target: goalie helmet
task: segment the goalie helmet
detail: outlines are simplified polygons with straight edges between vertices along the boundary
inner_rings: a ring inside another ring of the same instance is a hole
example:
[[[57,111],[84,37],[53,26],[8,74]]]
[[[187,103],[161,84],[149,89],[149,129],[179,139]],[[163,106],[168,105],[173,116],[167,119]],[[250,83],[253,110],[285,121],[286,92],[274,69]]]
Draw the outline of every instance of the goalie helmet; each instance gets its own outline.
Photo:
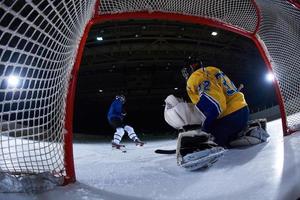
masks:
[[[200,57],[190,56],[189,56],[186,61],[184,66],[181,71],[182,74],[185,79],[187,80],[191,74],[195,71],[200,68],[204,68],[203,67],[202,61],[198,58]]]
[[[125,96],[123,95],[116,95],[116,97],[115,98],[119,100],[124,104],[126,100]]]

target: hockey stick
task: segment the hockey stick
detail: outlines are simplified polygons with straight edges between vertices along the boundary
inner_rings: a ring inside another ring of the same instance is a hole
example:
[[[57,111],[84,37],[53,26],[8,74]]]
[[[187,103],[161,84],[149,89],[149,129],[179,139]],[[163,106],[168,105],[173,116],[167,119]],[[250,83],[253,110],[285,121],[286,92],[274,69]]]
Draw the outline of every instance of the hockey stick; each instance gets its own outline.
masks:
[[[242,84],[240,84],[238,89],[239,93],[244,87],[244,85]]]
[[[176,153],[176,149],[170,150],[158,149],[157,148],[154,152],[158,154],[175,154]]]
[[[157,149],[156,148],[155,153],[160,154],[175,154],[176,153],[176,149],[171,150]]]

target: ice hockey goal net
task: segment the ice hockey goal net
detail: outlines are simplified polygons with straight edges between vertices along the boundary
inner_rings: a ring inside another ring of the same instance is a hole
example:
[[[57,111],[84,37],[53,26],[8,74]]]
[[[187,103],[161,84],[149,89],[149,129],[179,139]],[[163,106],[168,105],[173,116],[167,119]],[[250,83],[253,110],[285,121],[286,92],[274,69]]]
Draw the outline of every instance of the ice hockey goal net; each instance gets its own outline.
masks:
[[[64,176],[68,180],[75,180],[72,152],[72,110],[77,72],[79,66],[83,48],[89,29],[93,24],[102,22],[106,20],[121,20],[133,18],[177,20],[213,26],[236,32],[252,39],[261,53],[269,69],[273,71],[277,80],[276,86],[282,118],[284,132],[287,133],[290,128],[297,127],[300,122],[300,94],[300,37],[300,14],[298,1],[272,0],[249,0],[245,1],[229,0],[152,0],[103,0],[99,1],[65,0],[35,0],[31,1],[19,0],[13,1],[5,0],[0,2],[0,132],[0,173],[21,174],[31,174],[43,172],[50,172],[59,176]]]

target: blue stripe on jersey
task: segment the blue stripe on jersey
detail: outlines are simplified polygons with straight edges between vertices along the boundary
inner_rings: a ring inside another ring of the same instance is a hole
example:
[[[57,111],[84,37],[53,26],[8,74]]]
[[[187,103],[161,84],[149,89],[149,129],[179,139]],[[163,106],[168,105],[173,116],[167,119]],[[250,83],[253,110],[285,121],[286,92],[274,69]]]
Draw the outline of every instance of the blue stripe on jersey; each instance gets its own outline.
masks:
[[[215,76],[217,80],[218,78],[219,80],[220,76],[224,76],[225,74],[224,73],[220,71],[221,72],[216,73]]]
[[[203,128],[204,131],[209,131],[209,127],[212,122],[220,115],[221,111],[220,105],[211,97],[205,93],[202,93],[202,94],[199,101],[196,105],[199,110],[206,116],[206,120],[204,121]]]
[[[218,114],[222,113],[221,112],[221,108],[219,104],[214,98],[209,95],[205,93],[202,94],[205,96],[210,102],[211,100],[211,103],[215,105],[218,111]]]

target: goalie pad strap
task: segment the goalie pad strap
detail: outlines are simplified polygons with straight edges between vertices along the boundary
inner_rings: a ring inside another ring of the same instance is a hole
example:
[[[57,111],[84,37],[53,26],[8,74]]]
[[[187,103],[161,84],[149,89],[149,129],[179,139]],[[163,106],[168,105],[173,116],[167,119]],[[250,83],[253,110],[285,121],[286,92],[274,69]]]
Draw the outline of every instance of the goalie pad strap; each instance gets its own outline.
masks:
[[[178,137],[177,144],[176,152],[177,162],[180,165],[182,161],[182,157],[189,153],[193,153],[193,152],[211,148],[217,145],[211,140],[211,139],[210,135],[205,132],[201,131],[201,129],[197,129],[199,130],[194,130],[180,133]]]

